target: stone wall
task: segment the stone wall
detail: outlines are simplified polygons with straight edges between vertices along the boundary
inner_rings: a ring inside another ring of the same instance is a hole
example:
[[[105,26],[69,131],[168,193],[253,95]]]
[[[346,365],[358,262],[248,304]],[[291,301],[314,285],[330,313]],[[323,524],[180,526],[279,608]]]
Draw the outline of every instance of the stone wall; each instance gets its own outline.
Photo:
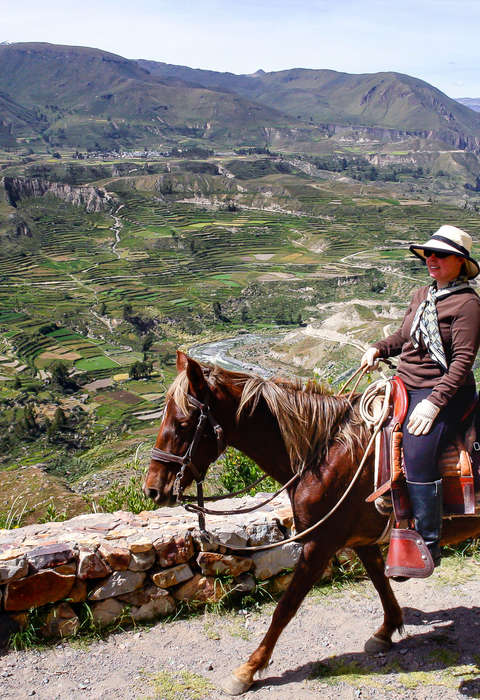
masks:
[[[69,636],[78,630],[80,608],[87,604],[97,625],[105,626],[118,620],[144,621],[173,613],[182,601],[202,603],[219,601],[228,593],[244,594],[254,591],[258,581],[268,581],[273,590],[280,590],[288,584],[289,575],[285,572],[295,566],[301,551],[301,544],[289,543],[272,550],[233,555],[224,547],[202,544],[195,515],[190,514],[179,506],[134,514],[121,511],[110,514],[101,513],[80,515],[68,521],[32,525],[14,530],[0,530],[0,640],[11,632],[27,624],[29,609],[44,608],[43,635],[47,637]],[[247,546],[282,541],[292,534],[293,521],[288,499],[283,494],[269,504],[249,515],[223,516],[207,516],[207,529],[215,539],[227,545]],[[224,501],[212,507],[219,509],[240,508],[264,501],[265,494]]]

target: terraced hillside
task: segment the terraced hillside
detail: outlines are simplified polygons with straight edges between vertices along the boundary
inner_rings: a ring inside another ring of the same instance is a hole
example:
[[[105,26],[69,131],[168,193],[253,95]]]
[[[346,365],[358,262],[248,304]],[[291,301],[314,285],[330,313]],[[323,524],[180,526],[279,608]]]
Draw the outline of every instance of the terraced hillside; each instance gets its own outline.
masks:
[[[420,265],[404,253],[407,241],[426,237],[441,223],[454,223],[480,237],[480,218],[474,208],[461,209],[408,194],[413,182],[361,182],[326,170],[308,175],[297,168],[257,176],[254,158],[233,160],[231,155],[209,160],[210,172],[197,173],[179,160],[146,171],[141,161],[127,174],[84,164],[85,181],[106,189],[111,196],[109,208],[92,214],[49,193],[38,197],[20,197],[15,206],[0,197],[0,400],[1,468],[21,474],[23,486],[30,473],[34,484],[38,470],[58,488],[63,488],[62,508],[72,513],[88,506],[77,495],[105,492],[114,479],[128,479],[128,465],[138,447],[147,452],[157,426],[167,385],[174,374],[175,348],[256,330],[274,339],[245,347],[241,353],[285,372],[336,379],[358,363],[362,347],[398,321],[411,289],[425,276]],[[0,500],[0,514],[11,510],[14,490]],[[38,518],[34,487],[29,489],[28,509]],[[16,175],[28,176],[29,163],[17,166]],[[102,177],[92,181],[94,171]]]

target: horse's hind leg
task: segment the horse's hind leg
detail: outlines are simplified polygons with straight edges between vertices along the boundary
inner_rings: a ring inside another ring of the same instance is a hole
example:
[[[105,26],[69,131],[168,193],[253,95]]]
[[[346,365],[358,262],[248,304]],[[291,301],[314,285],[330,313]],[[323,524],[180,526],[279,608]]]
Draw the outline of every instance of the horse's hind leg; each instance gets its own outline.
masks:
[[[392,590],[389,579],[384,575],[384,560],[380,549],[376,544],[367,546],[355,547],[355,550],[362,562],[380,597],[384,612],[384,619],[383,623],[375,633],[367,641],[364,648],[367,653],[375,653],[388,650],[392,645],[391,637],[396,630],[401,631],[403,624],[403,614]]]
[[[304,598],[323,571],[336,549],[326,551],[324,544],[312,541],[305,544],[300,558],[289,586],[276,606],[268,631],[259,646],[250,657],[247,662],[234,670],[232,675],[222,683],[222,689],[231,695],[237,695],[243,693],[252,685],[255,673],[267,665],[280,634],[295,614]]]

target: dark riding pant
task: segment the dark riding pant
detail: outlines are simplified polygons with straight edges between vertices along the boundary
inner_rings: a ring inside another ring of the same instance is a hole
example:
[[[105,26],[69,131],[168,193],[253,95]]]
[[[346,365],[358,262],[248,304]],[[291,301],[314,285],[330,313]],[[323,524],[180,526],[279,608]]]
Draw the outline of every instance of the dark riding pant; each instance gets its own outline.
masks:
[[[407,415],[403,424],[403,448],[407,480],[411,482],[424,483],[433,482],[441,479],[438,467],[438,460],[440,452],[448,437],[449,432],[458,425],[469,407],[475,399],[475,386],[469,386],[460,388],[445,408],[441,410],[433,424],[431,431],[427,435],[414,436],[407,429],[409,418],[416,405],[431,394],[432,388],[413,390],[408,390],[409,404]]]

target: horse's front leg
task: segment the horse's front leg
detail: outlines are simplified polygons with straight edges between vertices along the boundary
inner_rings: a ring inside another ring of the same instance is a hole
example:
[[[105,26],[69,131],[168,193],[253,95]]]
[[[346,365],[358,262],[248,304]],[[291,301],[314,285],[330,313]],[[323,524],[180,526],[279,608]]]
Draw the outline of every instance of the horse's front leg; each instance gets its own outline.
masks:
[[[395,631],[401,631],[403,627],[403,614],[392,590],[389,579],[384,575],[384,560],[378,545],[356,546],[355,550],[362,562],[380,597],[384,613],[384,622],[374,634],[367,641],[364,648],[367,653],[376,653],[389,650],[392,645],[391,637]]]
[[[252,685],[255,673],[267,665],[280,634],[295,614],[304,598],[313,585],[317,581],[333,555],[336,547],[326,550],[325,544],[314,541],[308,541],[304,546],[302,554],[294,572],[291,582],[276,606],[269,629],[259,646],[245,663],[234,670],[231,676],[224,680],[221,688],[230,695],[237,695],[243,693]]]

